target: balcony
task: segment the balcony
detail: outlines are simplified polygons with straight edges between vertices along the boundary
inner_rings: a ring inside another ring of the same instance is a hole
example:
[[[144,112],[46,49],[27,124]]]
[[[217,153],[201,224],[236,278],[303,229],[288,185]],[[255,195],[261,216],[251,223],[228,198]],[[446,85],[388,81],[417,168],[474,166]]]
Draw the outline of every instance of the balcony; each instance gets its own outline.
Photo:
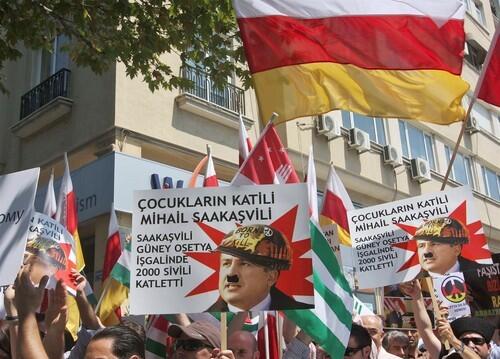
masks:
[[[69,97],[70,76],[71,72],[67,69],[62,69],[29,91],[21,97],[20,119],[18,123],[11,127],[12,131],[19,137],[24,138],[29,136],[61,119],[71,111],[73,101]]]
[[[238,120],[239,114],[243,115],[244,122],[247,128],[251,127],[253,121],[245,116],[245,103],[244,90],[227,82],[222,88],[217,88],[207,73],[196,67],[184,64],[180,71],[182,77],[191,81],[192,85],[176,98],[176,102],[181,109],[209,119],[231,128],[238,128]]]

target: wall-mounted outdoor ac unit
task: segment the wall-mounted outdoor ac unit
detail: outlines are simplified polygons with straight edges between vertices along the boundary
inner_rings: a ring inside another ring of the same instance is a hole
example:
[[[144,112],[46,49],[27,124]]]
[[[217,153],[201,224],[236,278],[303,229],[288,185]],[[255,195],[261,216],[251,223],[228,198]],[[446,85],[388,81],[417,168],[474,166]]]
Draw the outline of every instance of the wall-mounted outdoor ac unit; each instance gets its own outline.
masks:
[[[391,145],[385,145],[383,149],[384,164],[389,164],[395,167],[402,166],[403,162],[402,156],[400,151],[398,148]]]
[[[412,179],[421,183],[429,181],[431,178],[431,172],[429,164],[427,160],[419,158],[413,158],[415,159],[411,159],[411,173]]]
[[[479,129],[478,120],[472,115],[471,114],[467,122],[466,129],[467,133],[471,134],[479,132]]]
[[[357,128],[351,128],[349,131],[349,146],[356,149],[360,153],[362,153],[370,150],[371,147],[370,142],[369,134]]]
[[[328,140],[341,136],[341,127],[339,123],[335,121],[333,117],[329,115],[319,115],[316,119],[316,123],[317,133],[327,137]]]

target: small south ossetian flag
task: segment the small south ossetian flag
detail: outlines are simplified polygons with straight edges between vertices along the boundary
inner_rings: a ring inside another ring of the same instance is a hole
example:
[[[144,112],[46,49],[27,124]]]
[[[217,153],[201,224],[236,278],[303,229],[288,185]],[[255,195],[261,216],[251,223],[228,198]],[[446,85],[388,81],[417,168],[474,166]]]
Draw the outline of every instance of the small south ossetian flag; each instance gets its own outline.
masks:
[[[352,246],[349,231],[347,211],[355,209],[352,202],[340,178],[336,172],[333,165],[330,165],[330,168],[325,187],[322,209],[320,215],[320,223],[322,227],[336,223],[338,230],[339,243],[347,246]]]

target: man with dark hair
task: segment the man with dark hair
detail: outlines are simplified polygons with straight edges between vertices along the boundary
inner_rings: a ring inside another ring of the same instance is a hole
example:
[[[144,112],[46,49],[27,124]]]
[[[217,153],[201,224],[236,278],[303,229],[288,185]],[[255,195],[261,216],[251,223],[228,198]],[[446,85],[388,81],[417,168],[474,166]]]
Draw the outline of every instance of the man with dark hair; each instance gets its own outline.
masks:
[[[87,347],[85,355],[85,359],[100,359],[104,358],[115,359],[145,359],[145,353],[144,342],[137,332],[126,326],[122,325],[108,327],[96,333]]]
[[[219,274],[219,299],[206,311],[223,312],[276,310],[281,309],[304,309],[314,307],[311,305],[299,302],[277,289],[276,284],[281,270],[289,270],[291,266],[292,252],[288,239],[279,231],[267,225],[254,224],[240,227],[228,233],[216,250],[221,253],[221,262]]]
[[[383,346],[387,352],[392,354],[401,358],[406,358],[408,355],[409,344],[410,344],[408,336],[402,332],[397,330],[394,330],[387,333],[384,337],[382,341]]]
[[[372,359],[370,357],[372,342],[372,340],[368,330],[360,325],[353,323],[351,329],[349,340],[344,354],[344,358],[355,359]]]

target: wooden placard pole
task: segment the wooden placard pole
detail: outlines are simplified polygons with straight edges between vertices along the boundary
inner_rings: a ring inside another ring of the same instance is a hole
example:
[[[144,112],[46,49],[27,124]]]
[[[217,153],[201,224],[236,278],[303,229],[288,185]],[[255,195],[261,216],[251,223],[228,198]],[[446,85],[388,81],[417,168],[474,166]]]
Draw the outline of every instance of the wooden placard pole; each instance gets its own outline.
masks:
[[[441,319],[442,317],[436,295],[435,294],[432,278],[430,277],[425,277],[426,285],[429,290],[432,302],[433,310],[437,319]],[[450,349],[450,345],[447,339],[444,343],[445,349],[448,350]]]
[[[221,350],[227,350],[227,313],[222,311],[221,316],[220,324],[221,328]]]

